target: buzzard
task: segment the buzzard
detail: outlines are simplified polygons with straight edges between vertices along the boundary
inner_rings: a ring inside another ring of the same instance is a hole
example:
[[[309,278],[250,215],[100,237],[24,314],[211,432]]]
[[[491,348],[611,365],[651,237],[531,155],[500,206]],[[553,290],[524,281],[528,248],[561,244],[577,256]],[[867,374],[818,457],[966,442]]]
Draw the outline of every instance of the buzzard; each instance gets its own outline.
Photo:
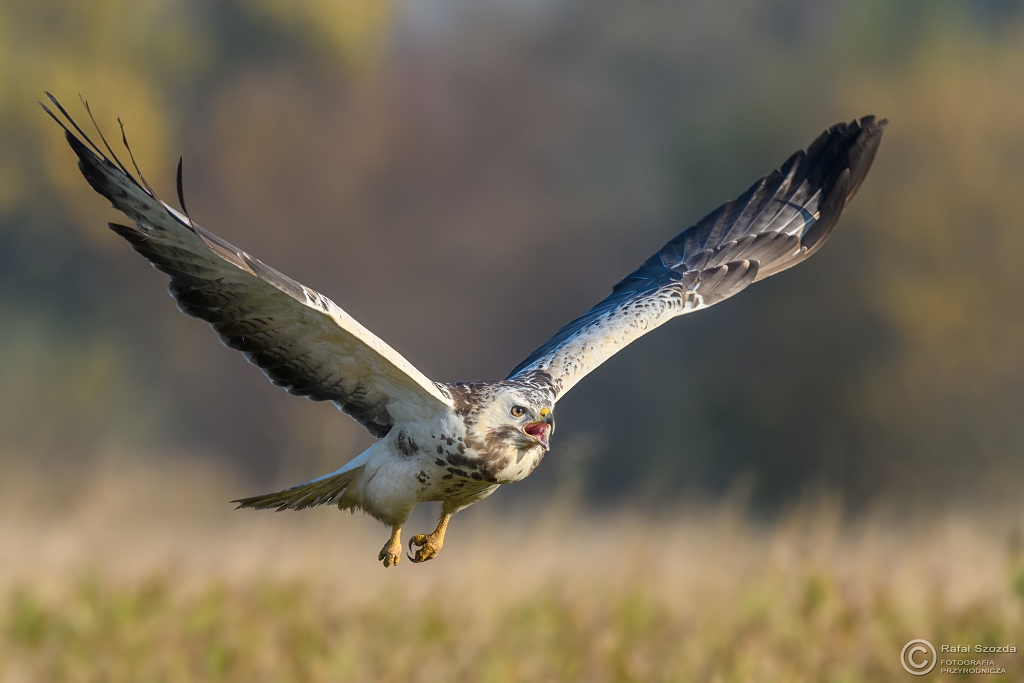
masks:
[[[102,150],[74,121],[50,93],[46,96],[63,118],[41,103],[42,108],[62,127],[88,183],[133,223],[108,226],[170,278],[169,291],[181,311],[209,322],[226,346],[237,350],[289,393],[316,401],[331,401],[379,440],[340,469],[290,489],[233,501],[243,508],[299,510],[328,503],[344,510],[361,509],[391,528],[391,536],[378,555],[385,567],[397,564],[402,555],[401,528],[418,502],[441,501],[441,517],[433,533],[413,535],[409,541],[410,560],[420,563],[438,556],[451,515],[492,494],[500,485],[520,481],[534,471],[550,447],[556,402],[587,374],[636,339],[677,316],[704,309],[738,293],[751,284],[799,263],[821,248],[869,171],[887,121],[870,116],[832,126],[780,167],[679,234],[615,286],[607,297],[560,330],[502,380],[442,383],[431,380],[325,296],[280,273],[196,224],[184,206],[179,159],[177,185],[180,212],[159,199],[142,175],[121,132],[135,175],[120,161],[92,119]]]

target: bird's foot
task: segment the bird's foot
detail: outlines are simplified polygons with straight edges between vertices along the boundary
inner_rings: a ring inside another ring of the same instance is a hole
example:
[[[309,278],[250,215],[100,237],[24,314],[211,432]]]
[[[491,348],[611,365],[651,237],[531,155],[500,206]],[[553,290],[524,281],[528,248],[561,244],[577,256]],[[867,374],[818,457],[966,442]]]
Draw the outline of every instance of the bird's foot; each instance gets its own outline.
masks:
[[[400,536],[400,528],[396,527],[393,529],[391,537],[379,553],[378,559],[383,562],[384,567],[389,567],[393,565],[397,565],[401,557],[402,551]]]
[[[393,565],[397,565],[401,557],[401,549],[400,545],[396,546],[389,542],[384,546],[379,554],[378,559],[383,562],[384,567],[389,567]]]
[[[440,551],[443,545],[443,533],[439,534],[436,532],[428,535],[422,534],[418,534],[410,538],[409,543],[409,549],[412,553],[414,545],[420,547],[415,551],[415,555],[408,555],[409,559],[415,563],[420,563],[435,558]]]

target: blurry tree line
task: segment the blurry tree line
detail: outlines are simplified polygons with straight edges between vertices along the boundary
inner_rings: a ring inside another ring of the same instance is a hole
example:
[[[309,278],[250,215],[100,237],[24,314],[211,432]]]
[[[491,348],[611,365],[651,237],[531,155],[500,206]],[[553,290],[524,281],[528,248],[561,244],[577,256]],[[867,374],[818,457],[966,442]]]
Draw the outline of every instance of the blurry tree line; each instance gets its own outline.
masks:
[[[147,179],[171,199],[174,163],[182,153],[189,210],[195,220],[333,299],[435,380],[498,378],[668,239],[775,167],[832,123],[871,113],[892,119],[874,169],[826,248],[812,260],[706,312],[677,320],[622,352],[559,403],[555,451],[524,490],[573,485],[595,502],[629,495],[660,502],[720,493],[746,481],[758,505],[772,507],[820,487],[839,492],[854,506],[885,498],[915,503],[1014,500],[1024,478],[1020,452],[1024,437],[1024,289],[1019,276],[1024,243],[1019,197],[1024,177],[1024,2],[754,0],[624,3],[607,0],[536,2],[445,0],[244,0],[68,3],[54,0],[7,0],[0,9],[0,463],[26,459],[47,464],[82,462],[110,451],[220,458],[256,480],[288,484],[338,466],[370,440],[334,408],[288,397],[216,340],[204,324],[176,312],[159,275],[103,225],[119,217],[82,180],[57,129],[33,104],[47,88],[80,114],[77,93],[87,97],[112,142],[120,115]]]

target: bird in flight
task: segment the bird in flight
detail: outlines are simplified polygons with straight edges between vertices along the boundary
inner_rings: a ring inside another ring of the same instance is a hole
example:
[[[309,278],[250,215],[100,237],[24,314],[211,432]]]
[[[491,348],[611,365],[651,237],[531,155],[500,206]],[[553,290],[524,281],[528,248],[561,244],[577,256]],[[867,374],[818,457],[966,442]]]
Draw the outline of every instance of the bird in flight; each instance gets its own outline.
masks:
[[[50,93],[45,94],[62,118],[41,102],[43,109],[62,127],[88,183],[134,224],[107,224],[155,267],[170,276],[169,292],[182,312],[209,322],[226,346],[240,351],[278,386],[314,401],[331,401],[379,440],[338,470],[287,490],[232,501],[245,508],[297,510],[330,503],[343,510],[361,509],[392,529],[378,557],[385,567],[396,565],[402,556],[401,528],[417,503],[441,502],[441,516],[434,532],[410,537],[408,558],[417,563],[435,558],[441,549],[451,516],[506,485],[531,475],[550,447],[556,402],[581,379],[627,345],[675,317],[702,310],[736,294],[755,282],[804,261],[822,246],[870,169],[887,121],[870,116],[831,127],[732,202],[727,202],[672,239],[614,287],[606,298],[561,329],[501,380],[435,383],[328,298],[277,271],[193,222],[184,204],[180,159],[176,178],[180,212],[158,198],[137,167],[122,128],[122,140],[136,174],[121,163],[93,119],[101,150]]]

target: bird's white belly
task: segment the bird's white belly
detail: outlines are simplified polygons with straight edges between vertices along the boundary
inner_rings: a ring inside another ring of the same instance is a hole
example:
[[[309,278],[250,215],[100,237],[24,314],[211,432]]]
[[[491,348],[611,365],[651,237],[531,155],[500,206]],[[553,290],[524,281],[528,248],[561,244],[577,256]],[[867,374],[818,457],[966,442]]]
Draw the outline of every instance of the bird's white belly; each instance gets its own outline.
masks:
[[[408,428],[397,428],[383,440],[374,445],[359,485],[359,505],[372,515],[388,523],[402,523],[417,503],[476,497],[498,485],[522,480],[532,472],[545,454],[541,447],[495,453],[479,453],[468,447],[460,433],[447,434],[435,426],[430,429],[413,431]]]
[[[386,442],[378,442],[378,447],[367,462],[359,486],[358,499],[360,507],[373,516],[388,524],[400,524],[408,517],[415,505],[421,502],[415,464],[397,456],[386,447]]]

